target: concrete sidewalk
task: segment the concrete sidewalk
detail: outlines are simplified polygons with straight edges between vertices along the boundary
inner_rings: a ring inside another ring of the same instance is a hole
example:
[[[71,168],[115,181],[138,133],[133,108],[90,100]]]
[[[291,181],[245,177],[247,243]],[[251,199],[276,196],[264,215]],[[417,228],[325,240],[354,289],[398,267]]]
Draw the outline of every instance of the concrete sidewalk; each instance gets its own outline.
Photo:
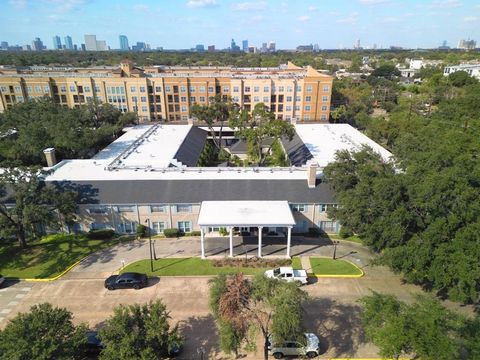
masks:
[[[136,261],[149,258],[149,242],[146,238],[123,243],[104,250],[99,251],[89,256],[67,274],[68,278],[88,278],[108,275],[119,270],[124,266]],[[155,251],[157,258],[188,257],[200,256],[200,239],[195,237],[164,239],[153,240]],[[329,239],[315,238],[292,237],[291,256],[333,256],[333,244]],[[344,258],[351,261],[361,268],[367,265],[372,256],[368,249],[358,244],[347,242],[341,242],[337,247],[337,258]],[[245,255],[249,257],[256,256],[258,252],[258,242],[256,237],[234,237],[233,245],[234,251],[234,256],[240,257]],[[206,238],[205,245],[206,257],[218,257],[229,256],[229,237]],[[267,238],[263,239],[262,253],[264,257],[286,257],[286,239],[280,238]]]

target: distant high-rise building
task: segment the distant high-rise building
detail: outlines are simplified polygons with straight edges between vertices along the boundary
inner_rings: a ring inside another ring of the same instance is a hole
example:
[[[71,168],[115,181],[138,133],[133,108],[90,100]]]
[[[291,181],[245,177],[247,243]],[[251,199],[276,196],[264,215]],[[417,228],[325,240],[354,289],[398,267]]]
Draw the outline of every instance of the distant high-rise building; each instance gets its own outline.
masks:
[[[208,52],[215,52],[215,45],[209,45],[208,48]]]
[[[316,52],[320,51],[319,45],[317,43],[313,45],[313,51]]]
[[[231,45],[230,49],[232,52],[236,52],[240,51],[240,47],[237,45],[236,44],[235,40],[233,39],[231,39]]]
[[[129,46],[128,39],[126,35],[120,35],[119,38],[120,46],[120,50],[127,51],[129,50]]]
[[[276,43],[272,41],[268,43],[268,51],[273,52],[277,51],[276,50]]]
[[[146,42],[137,42],[136,45],[133,45],[132,48],[133,51],[145,51],[150,50],[150,45],[145,43]]]
[[[65,47],[65,49],[70,50],[74,50],[73,41],[72,43],[72,38],[68,35],[64,37]]]
[[[43,43],[40,38],[37,37],[32,43],[32,49],[35,51],[41,51],[45,49],[45,45],[44,47]]]
[[[5,50],[9,49],[8,48],[8,42],[4,41],[3,40],[0,44],[0,49]]]
[[[88,51],[97,51],[97,44],[96,35],[84,35],[85,43],[85,49]]]
[[[58,50],[62,49],[62,46],[60,37],[57,35],[55,36],[53,36],[53,48],[54,50]]]
[[[108,49],[107,45],[105,40],[98,40],[97,39],[96,44],[97,51],[107,51]]]
[[[195,51],[200,52],[204,52],[205,50],[204,45],[202,44],[197,44],[195,47]]]
[[[267,43],[262,43],[261,51],[263,52],[267,52],[268,48],[267,47]]]
[[[22,48],[23,51],[31,51],[32,49],[30,45],[23,45]]]
[[[461,39],[458,44],[458,48],[460,49],[467,50],[472,50],[476,48],[476,41],[474,40],[467,40]]]
[[[248,40],[243,40],[242,43],[242,49],[244,52],[248,52],[249,45],[248,44]]]

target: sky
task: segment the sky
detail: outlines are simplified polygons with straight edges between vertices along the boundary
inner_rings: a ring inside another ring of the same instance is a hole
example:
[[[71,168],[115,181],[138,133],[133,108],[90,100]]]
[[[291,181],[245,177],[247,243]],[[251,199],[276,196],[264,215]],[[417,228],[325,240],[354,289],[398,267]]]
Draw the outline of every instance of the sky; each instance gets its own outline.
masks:
[[[437,48],[445,39],[449,46],[455,47],[460,39],[473,39],[480,43],[480,0],[260,0],[254,1],[212,0],[39,0],[0,0],[0,41],[8,41],[10,45],[30,44],[35,37],[40,37],[48,49],[53,47],[53,36],[58,35],[63,39],[67,34],[72,37],[75,44],[84,43],[84,34],[96,34],[98,40],[105,40],[112,49],[119,48],[119,34],[128,36],[130,46],[138,41],[147,42],[152,48],[161,47],[168,49],[192,49],[196,44],[213,45],[220,49],[229,47],[232,37],[241,47],[241,40],[248,39],[250,46],[260,47],[263,42],[275,41],[278,49],[292,49],[299,45],[318,44],[321,49],[351,48],[359,40],[362,47],[388,47],[392,45],[413,48]]]

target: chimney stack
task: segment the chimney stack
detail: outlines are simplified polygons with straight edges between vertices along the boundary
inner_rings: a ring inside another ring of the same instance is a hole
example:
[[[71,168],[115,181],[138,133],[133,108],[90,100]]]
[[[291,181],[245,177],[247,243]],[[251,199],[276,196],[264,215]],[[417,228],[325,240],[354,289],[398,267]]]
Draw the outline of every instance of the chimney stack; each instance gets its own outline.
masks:
[[[307,170],[307,183],[309,188],[315,188],[316,186],[316,177],[318,165],[316,162],[312,162],[306,165],[308,166]]]
[[[47,166],[49,167],[52,167],[56,165],[57,161],[56,162],[55,149],[53,148],[46,148],[48,149],[44,149],[43,152],[45,156],[47,162]]]

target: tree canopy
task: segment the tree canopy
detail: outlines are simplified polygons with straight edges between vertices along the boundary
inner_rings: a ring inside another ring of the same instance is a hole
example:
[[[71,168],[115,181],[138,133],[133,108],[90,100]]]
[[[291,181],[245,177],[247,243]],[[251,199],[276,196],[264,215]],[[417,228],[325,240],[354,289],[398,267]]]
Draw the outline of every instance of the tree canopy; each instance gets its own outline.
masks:
[[[82,346],[86,343],[86,329],[85,325],[75,326],[72,321],[72,313],[63,308],[54,307],[48,303],[41,304],[32,306],[29,313],[21,313],[11,320],[0,333],[0,359],[10,360],[33,359],[51,360],[60,359],[79,359],[83,358]]]

